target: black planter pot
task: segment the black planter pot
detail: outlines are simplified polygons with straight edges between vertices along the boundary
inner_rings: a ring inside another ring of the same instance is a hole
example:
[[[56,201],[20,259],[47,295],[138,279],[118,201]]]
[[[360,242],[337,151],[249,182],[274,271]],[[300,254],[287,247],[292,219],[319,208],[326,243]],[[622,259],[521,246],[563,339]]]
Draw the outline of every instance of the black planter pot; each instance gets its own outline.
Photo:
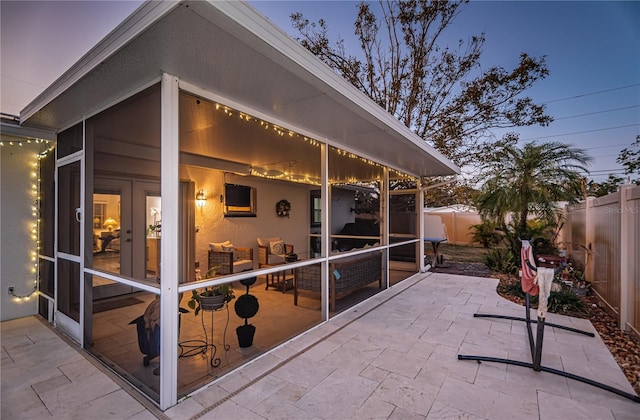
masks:
[[[236,332],[238,337],[239,347],[244,348],[252,346],[253,342],[254,334],[255,336],[256,327],[250,324],[245,324],[247,325],[242,325],[236,328]]]

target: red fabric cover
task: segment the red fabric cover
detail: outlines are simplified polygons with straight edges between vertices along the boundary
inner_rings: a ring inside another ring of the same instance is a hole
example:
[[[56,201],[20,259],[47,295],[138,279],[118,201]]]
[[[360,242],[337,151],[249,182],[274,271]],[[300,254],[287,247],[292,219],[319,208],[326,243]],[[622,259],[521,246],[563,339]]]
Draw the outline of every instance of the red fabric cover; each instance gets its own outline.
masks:
[[[524,293],[528,293],[532,296],[538,295],[539,291],[539,286],[535,282],[537,273],[530,268],[527,264],[527,259],[530,264],[535,266],[535,261],[532,249],[528,241],[523,241],[521,249],[521,265],[522,269],[521,282],[521,286]]]

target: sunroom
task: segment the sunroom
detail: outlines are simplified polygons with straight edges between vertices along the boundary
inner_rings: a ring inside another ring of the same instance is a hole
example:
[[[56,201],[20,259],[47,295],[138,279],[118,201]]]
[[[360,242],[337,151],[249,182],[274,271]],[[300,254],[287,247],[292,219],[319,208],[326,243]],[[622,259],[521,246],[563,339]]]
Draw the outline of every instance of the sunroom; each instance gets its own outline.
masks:
[[[57,149],[40,160],[40,313],[164,409],[219,377],[424,269],[421,179],[457,173],[459,169],[245,3],[201,2],[146,2],[21,113],[23,125],[56,130]],[[206,304],[200,292],[226,285],[226,300],[218,304]]]

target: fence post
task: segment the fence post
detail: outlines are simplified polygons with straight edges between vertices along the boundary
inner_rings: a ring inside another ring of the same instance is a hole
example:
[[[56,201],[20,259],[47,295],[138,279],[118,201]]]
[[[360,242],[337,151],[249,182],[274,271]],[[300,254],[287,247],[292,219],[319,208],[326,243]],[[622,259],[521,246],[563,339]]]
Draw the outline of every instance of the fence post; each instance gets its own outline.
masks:
[[[632,269],[635,262],[631,253],[633,248],[632,236],[631,234],[633,226],[632,213],[630,201],[631,184],[626,184],[621,186],[620,191],[620,256],[619,264],[620,264],[620,313],[619,325],[622,330],[628,330],[628,322],[630,315],[630,308],[633,308],[633,302],[629,302],[629,299],[633,299],[633,294],[631,292],[633,277]]]
[[[585,205],[585,270],[585,277],[588,282],[593,282],[594,264],[592,260],[592,245],[594,241],[595,227],[593,212],[593,203],[595,199],[594,197],[587,197]]]
[[[562,240],[560,243],[564,246],[565,252],[565,256],[573,261],[573,248],[572,225],[572,213],[570,204],[565,204],[563,210],[565,223],[561,230]]]

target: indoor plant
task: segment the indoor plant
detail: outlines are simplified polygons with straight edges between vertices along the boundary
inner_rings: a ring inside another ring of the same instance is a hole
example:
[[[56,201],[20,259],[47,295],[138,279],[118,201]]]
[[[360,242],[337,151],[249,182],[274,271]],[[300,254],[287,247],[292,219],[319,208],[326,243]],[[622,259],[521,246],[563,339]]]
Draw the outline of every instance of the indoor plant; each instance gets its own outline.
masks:
[[[201,310],[215,310],[221,308],[224,304],[229,302],[235,298],[235,295],[233,289],[229,283],[216,286],[207,287],[202,291],[192,290],[192,295],[190,299],[187,303],[188,307],[194,310],[194,314],[197,316]],[[215,272],[219,265],[208,270],[204,278],[209,278],[215,276]]]

